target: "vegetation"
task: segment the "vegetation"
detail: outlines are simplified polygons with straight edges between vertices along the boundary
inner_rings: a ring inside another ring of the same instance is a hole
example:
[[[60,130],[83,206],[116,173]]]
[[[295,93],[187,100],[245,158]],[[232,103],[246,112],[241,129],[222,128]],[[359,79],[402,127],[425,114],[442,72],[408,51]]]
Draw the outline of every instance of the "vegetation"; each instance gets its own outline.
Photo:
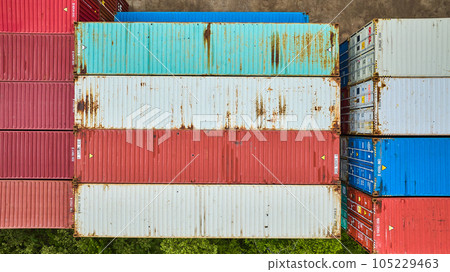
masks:
[[[137,253],[143,254],[152,253],[183,254],[187,253],[196,254],[239,254],[243,253],[256,254],[295,254],[330,253],[349,253],[347,249],[353,253],[364,253],[366,252],[343,231],[343,236],[340,241],[333,239],[326,240],[300,239],[296,240],[292,239],[128,239],[118,238],[114,240],[110,238],[73,238],[73,230],[0,230],[0,253],[37,253],[78,253],[93,254],[100,253],[104,249],[103,253],[120,253],[124,254]]]

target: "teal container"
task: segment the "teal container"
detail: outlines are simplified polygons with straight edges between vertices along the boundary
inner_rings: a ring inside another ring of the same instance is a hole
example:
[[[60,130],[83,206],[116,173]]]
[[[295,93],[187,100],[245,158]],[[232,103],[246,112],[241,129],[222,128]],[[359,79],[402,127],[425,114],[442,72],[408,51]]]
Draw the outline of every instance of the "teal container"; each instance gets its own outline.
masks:
[[[339,76],[338,26],[330,24],[307,24],[293,23],[289,24],[243,23],[77,23],[76,28],[76,70],[78,74],[114,75],[222,75],[245,76],[252,75],[273,76],[277,75],[292,76]]]
[[[342,183],[341,186],[341,227],[345,230],[347,230],[348,227],[347,226],[348,217],[347,212],[348,214],[347,199],[347,185]]]

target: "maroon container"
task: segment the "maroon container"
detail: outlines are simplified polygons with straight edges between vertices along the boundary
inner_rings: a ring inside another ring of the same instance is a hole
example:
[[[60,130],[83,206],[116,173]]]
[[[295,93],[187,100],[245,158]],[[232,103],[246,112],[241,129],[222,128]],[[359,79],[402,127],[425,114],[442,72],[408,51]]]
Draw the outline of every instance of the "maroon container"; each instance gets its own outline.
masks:
[[[1,150],[0,155],[0,179],[73,179],[73,141],[74,137],[72,132],[68,131],[61,132],[27,131],[11,131],[7,132],[3,131],[0,135]]]
[[[74,87],[74,83],[56,82],[0,82],[0,130],[72,130],[74,121],[73,107]]]
[[[0,69],[0,81],[73,81],[74,53],[74,39],[73,35],[50,35],[28,34],[0,34]]]
[[[0,229],[47,228],[71,228],[73,224],[73,206],[74,199],[71,181],[41,181],[19,180],[0,180]]]
[[[213,131],[207,136],[205,132],[192,130],[81,130],[76,135],[76,177],[80,182],[91,183],[181,183],[250,184],[336,184],[339,180],[338,166],[339,150],[339,136],[328,131],[320,131],[322,138],[316,137],[317,132],[305,131],[257,131],[256,135],[250,131]],[[301,141],[299,135],[305,136]],[[284,142],[283,133],[287,137]]]

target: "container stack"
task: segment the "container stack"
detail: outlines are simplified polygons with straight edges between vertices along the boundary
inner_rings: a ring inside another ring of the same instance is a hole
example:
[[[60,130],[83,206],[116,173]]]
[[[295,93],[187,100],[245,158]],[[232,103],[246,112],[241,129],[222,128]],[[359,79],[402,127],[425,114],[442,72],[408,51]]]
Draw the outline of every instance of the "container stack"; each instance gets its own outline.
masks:
[[[74,59],[74,22],[79,20],[86,21],[98,20],[98,13],[88,0],[42,0],[38,1],[32,0],[19,1],[11,0],[2,0],[0,12],[0,89],[0,140],[2,147],[0,154],[0,228],[72,228],[74,207],[72,184],[74,170],[73,163],[74,157],[73,113],[74,85],[73,79]]]
[[[348,82],[348,86],[342,89],[342,126],[344,135],[341,140],[341,178],[351,186],[347,189],[348,233],[371,253],[450,253],[450,228],[444,223],[450,221],[450,180],[447,172],[450,166],[450,111],[448,107],[450,100],[450,64],[449,47],[450,19],[375,19],[349,38],[348,42],[348,52],[341,52],[341,63],[348,62],[349,74],[342,72],[343,82]],[[347,48],[345,42],[340,49]]]
[[[339,135],[340,119],[340,94],[338,54],[338,27],[330,24],[305,24],[309,17],[302,13],[151,13],[118,14],[116,23],[79,23],[76,28],[75,130],[76,153],[75,157],[76,198],[75,233],[79,236],[113,237],[326,238],[340,237]]]

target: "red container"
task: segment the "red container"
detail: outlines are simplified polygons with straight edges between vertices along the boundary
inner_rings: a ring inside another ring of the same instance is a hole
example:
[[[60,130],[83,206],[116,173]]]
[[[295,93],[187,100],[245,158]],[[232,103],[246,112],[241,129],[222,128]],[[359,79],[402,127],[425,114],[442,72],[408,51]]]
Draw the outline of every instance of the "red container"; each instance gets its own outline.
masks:
[[[448,223],[450,220],[450,198],[434,197],[427,197],[376,198],[375,199],[359,191],[354,190],[357,198],[366,199],[370,199],[370,201],[362,201],[360,206],[373,212],[373,218],[372,223],[353,208],[359,205],[348,206],[349,210],[348,215],[348,233],[352,237],[371,253],[388,254],[450,254],[450,229]]]
[[[0,135],[1,150],[0,155],[0,179],[73,179],[73,141],[74,137],[72,132],[32,132],[26,131],[22,132],[16,131],[7,132],[3,131]]]
[[[0,72],[0,81],[73,81],[74,53],[74,39],[73,35],[47,35],[25,34],[0,34]]]
[[[0,229],[41,228],[71,228],[73,224],[73,202],[74,198],[73,193],[72,186],[70,181],[37,181],[17,180],[13,181],[9,180],[0,180]]]
[[[19,82],[0,82],[0,130],[72,130],[74,122],[73,106],[74,90],[74,83],[65,83]]]
[[[129,10],[129,3],[128,5],[127,1],[123,0],[118,0],[117,2],[118,6],[117,8],[117,12],[128,12]]]
[[[213,131],[217,136],[208,136],[202,131],[185,130],[82,130],[76,134],[77,157],[75,162],[76,176],[79,182],[92,183],[196,183],[236,184],[304,184],[336,184],[339,179],[338,167],[339,149],[339,136],[327,131],[317,131],[323,138],[319,139],[314,132],[303,132],[304,137],[302,141],[294,141],[301,132],[295,131]],[[286,141],[281,141],[280,138],[283,134],[288,136]],[[200,134],[200,140],[193,138]]]
[[[100,7],[101,3],[97,0],[6,0],[2,0],[0,3],[0,32],[19,33],[53,33],[57,34],[74,33],[74,22],[96,21],[100,21]],[[118,2],[108,3],[111,6]]]
[[[118,5],[118,1],[116,0],[101,0],[100,11],[100,21],[110,22],[114,22],[114,18],[117,12]]]

